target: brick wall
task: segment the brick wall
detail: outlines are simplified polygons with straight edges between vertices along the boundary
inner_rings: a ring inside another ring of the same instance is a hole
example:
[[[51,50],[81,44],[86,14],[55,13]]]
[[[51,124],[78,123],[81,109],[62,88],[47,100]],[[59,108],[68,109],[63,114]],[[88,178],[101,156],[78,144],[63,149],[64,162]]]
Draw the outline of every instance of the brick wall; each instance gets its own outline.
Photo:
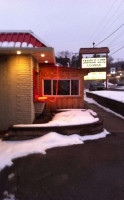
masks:
[[[34,115],[33,92],[33,62],[31,56],[25,55],[5,55],[1,55],[0,58],[0,130],[3,130],[14,124],[32,123],[34,119]]]

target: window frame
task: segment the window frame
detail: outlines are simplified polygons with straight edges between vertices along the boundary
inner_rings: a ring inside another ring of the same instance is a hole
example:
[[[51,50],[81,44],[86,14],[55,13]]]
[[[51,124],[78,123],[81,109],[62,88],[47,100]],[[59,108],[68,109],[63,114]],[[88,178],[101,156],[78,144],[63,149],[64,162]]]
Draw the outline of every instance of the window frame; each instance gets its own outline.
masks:
[[[58,80],[63,80],[64,81],[69,80],[70,82],[70,88],[69,95],[59,95],[57,94],[58,97],[79,97],[80,95],[80,79],[74,78],[76,79],[60,79]],[[52,96],[54,97],[57,96],[53,94],[53,81],[56,80],[57,82],[57,79],[51,79],[45,78],[47,79],[43,79],[42,81],[43,85],[42,83],[43,87],[42,89],[43,93],[43,96],[47,96],[51,97]],[[79,84],[78,93],[78,95],[72,95],[71,92],[71,80],[77,80]],[[45,95],[44,92],[44,80],[51,80],[51,95]]]

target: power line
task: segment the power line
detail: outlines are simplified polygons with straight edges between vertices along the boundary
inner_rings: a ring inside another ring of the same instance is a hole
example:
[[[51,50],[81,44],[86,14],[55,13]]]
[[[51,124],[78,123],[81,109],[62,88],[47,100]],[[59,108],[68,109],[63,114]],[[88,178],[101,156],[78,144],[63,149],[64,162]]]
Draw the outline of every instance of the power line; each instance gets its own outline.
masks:
[[[103,30],[107,30],[106,29],[108,30],[109,26],[110,28],[112,23],[112,26],[118,18],[119,15],[117,15],[118,11],[120,11],[120,8],[124,2],[124,0],[122,0],[114,12],[115,13],[111,13],[113,14],[109,17],[114,20],[113,20],[111,22],[109,18],[109,23],[108,21],[106,26],[106,24],[104,25]],[[113,17],[117,16],[115,19],[113,19],[115,18]],[[119,14],[120,14],[120,13],[119,12]],[[102,32],[103,34],[103,31]]]
[[[114,20],[115,21],[111,21],[113,22],[109,25],[108,23],[109,27],[110,27],[112,23],[112,26],[117,20],[121,21],[120,20],[119,18],[123,19],[123,16],[122,15],[124,14],[124,10],[121,11],[123,12],[120,12]],[[123,1],[122,3],[124,3]],[[115,14],[114,16],[116,16]]]
[[[104,17],[98,27],[100,27],[101,29],[101,31],[98,31],[98,34],[97,32],[93,35],[96,35],[94,37],[94,41],[95,39],[98,35],[99,35],[102,30],[103,29],[104,29],[105,25],[105,23],[106,17]],[[108,17],[108,13],[110,16],[110,13],[113,7],[117,0],[115,0],[111,6],[108,10],[105,15],[106,16]],[[101,26],[102,23],[102,27]],[[96,32],[97,30],[98,30],[97,28]]]
[[[118,28],[105,38],[96,45],[95,44],[95,48],[97,46],[109,38],[115,33],[123,26],[124,26],[124,24],[122,24],[122,25],[118,27]]]
[[[115,49],[120,47],[122,44],[123,46],[124,40],[123,41],[121,40],[120,42],[116,43],[110,47],[112,48],[110,49]],[[108,44],[108,46],[109,46],[109,45]]]
[[[115,54],[115,53],[124,48],[124,46],[122,46],[122,47],[110,54],[111,55]]]
[[[104,25],[106,24],[106,20],[110,14],[113,7],[117,0],[114,0],[114,1],[110,7],[107,11],[103,18],[102,19],[98,26],[99,27],[95,29],[95,33],[93,34],[92,35],[87,41],[86,43],[88,44],[90,39],[90,41],[95,41],[95,40],[102,30]],[[102,27],[101,25],[102,23]]]
[[[114,37],[114,39],[109,43],[107,43],[107,47],[108,46],[113,49],[114,48],[119,48],[120,44],[122,46],[124,42],[124,38],[121,37],[122,35],[120,37],[118,36],[119,37]],[[122,39],[122,40],[119,39],[123,38]],[[122,33],[121,32],[121,34],[122,34]]]
[[[124,41],[123,36],[124,36],[122,33],[122,31],[119,31],[119,34],[112,35],[114,36],[110,39],[111,40],[107,42],[107,46],[113,46],[111,47],[116,46],[123,43]],[[122,38],[123,40],[121,40]]]
[[[121,44],[111,48],[110,47],[110,51],[115,51],[121,47],[123,44],[124,46],[124,42],[122,43]]]

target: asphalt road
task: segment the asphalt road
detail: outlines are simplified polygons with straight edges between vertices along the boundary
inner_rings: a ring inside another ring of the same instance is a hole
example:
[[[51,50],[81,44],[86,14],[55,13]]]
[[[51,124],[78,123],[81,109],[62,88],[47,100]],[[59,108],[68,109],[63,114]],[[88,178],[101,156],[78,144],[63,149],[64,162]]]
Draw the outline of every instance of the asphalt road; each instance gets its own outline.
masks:
[[[46,155],[36,154],[14,160],[14,165],[10,167],[5,168],[0,174],[0,199],[4,198],[3,197],[3,193],[5,190],[9,193],[15,194],[17,200],[23,200],[89,200],[124,200],[124,125],[124,121],[118,118],[113,121],[114,115],[108,117],[112,119],[111,120],[106,117],[108,113],[105,113],[97,107],[97,111],[101,113],[102,116],[104,116],[104,127],[108,129],[113,131],[113,133],[107,136],[107,138],[92,141],[88,141],[83,144],[66,147],[56,148],[48,150]],[[14,175],[10,180],[7,176],[14,173]]]

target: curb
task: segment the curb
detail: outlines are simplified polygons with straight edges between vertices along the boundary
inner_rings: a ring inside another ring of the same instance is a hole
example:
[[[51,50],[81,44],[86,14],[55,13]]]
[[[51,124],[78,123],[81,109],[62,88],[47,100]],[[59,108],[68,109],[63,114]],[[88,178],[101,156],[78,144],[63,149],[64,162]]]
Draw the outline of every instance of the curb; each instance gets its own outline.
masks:
[[[103,119],[99,118],[99,121],[98,121],[94,123],[82,125],[76,125],[66,126],[62,126],[40,127],[10,127],[8,131],[8,136],[4,137],[3,140],[22,140],[31,139],[42,136],[50,132],[57,132],[63,135],[67,135],[78,134],[82,136],[87,135],[91,135],[99,133],[103,131]]]

